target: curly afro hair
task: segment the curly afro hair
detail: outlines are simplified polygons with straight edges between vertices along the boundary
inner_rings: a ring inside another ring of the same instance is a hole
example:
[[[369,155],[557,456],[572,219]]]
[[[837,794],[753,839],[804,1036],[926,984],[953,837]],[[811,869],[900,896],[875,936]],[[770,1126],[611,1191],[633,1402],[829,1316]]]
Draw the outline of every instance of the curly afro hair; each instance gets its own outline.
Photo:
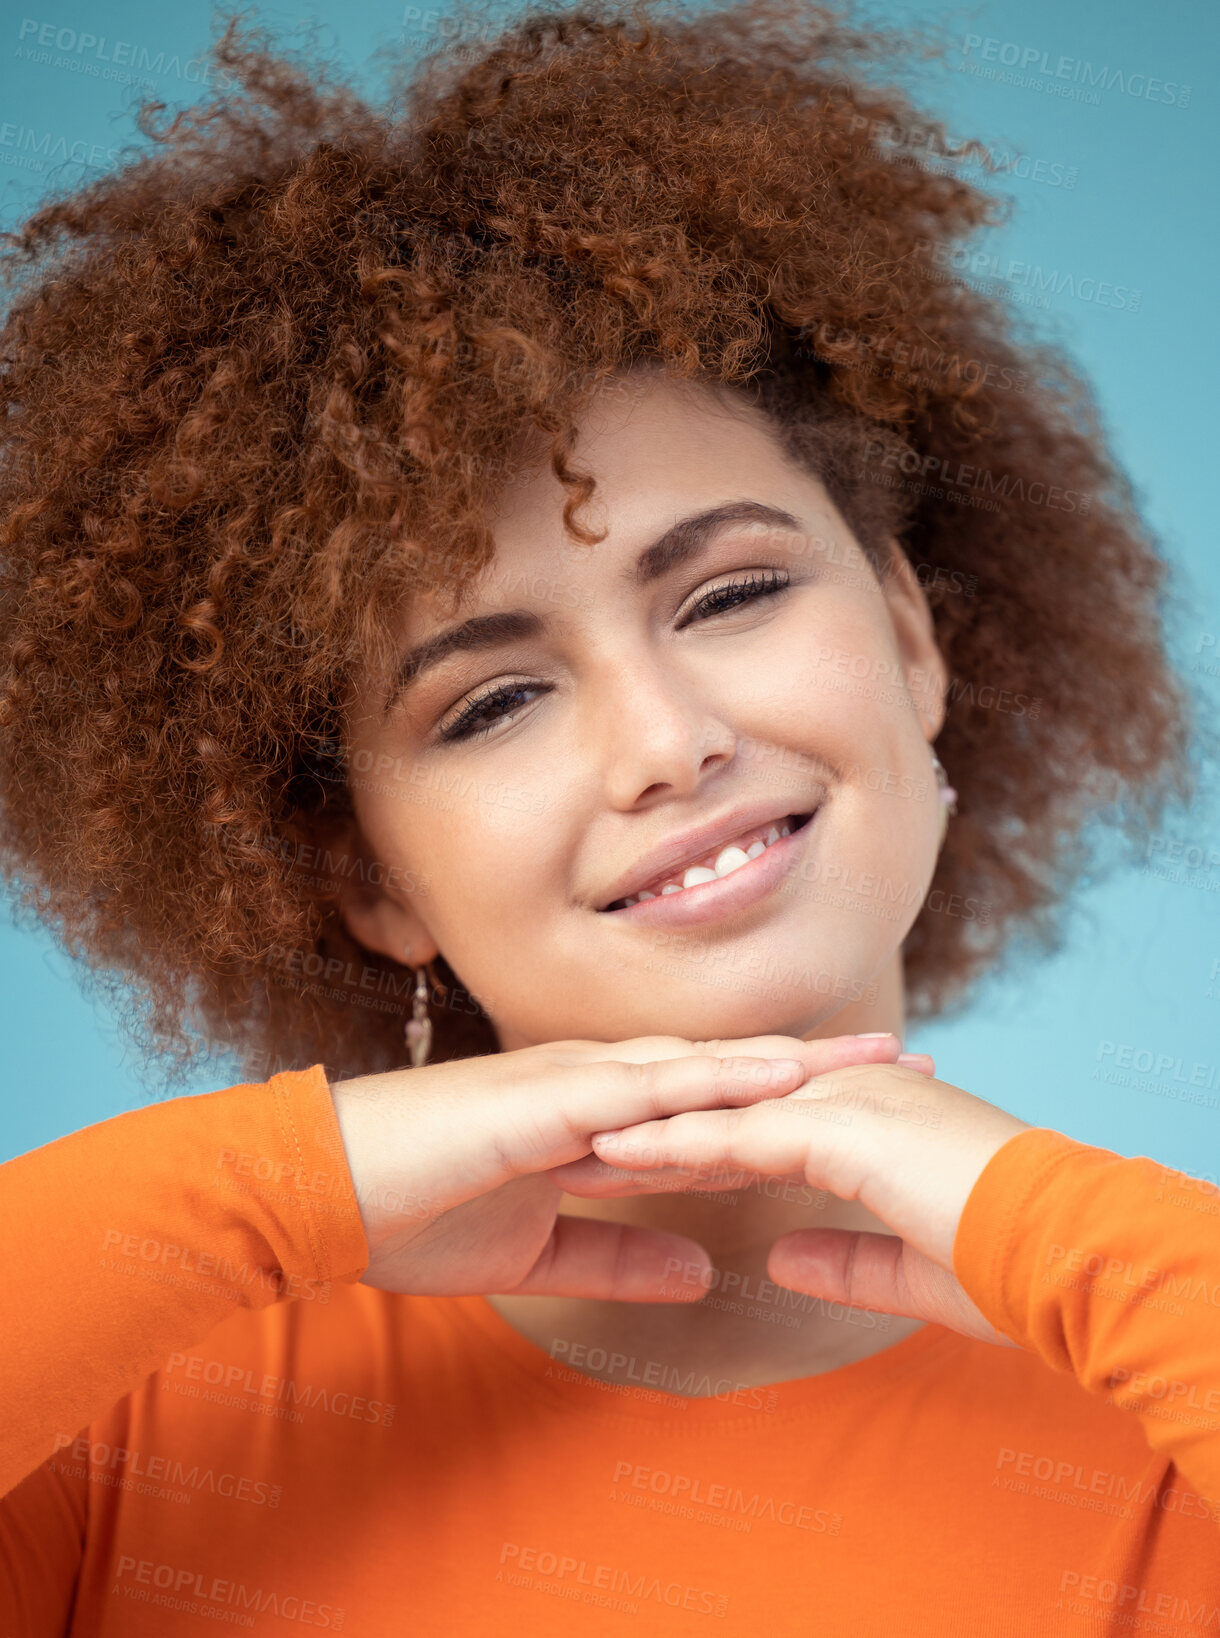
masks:
[[[410,65],[385,107],[232,18],[212,47],[217,89],[173,118],[154,102],[138,110],[145,142],[99,180],[49,199],[6,241],[0,477],[0,857],[18,916],[37,917],[119,1002],[143,1056],[172,1081],[220,1046],[253,1078],[319,1062],[334,1079],[401,1066],[411,974],[356,944],[339,919],[339,893],[358,861],[341,705],[357,664],[386,662],[393,619],[419,589],[461,585],[494,549],[484,518],[524,426],[535,430],[568,492],[564,527],[589,544],[579,516],[594,481],[568,464],[580,410],[612,373],[645,363],[744,393],[823,482],[877,566],[893,534],[927,589],[953,681],[939,750],[961,797],[931,892],[903,948],[913,1012],[928,1015],[960,997],[1017,930],[1048,943],[1098,815],[1136,832],[1185,787],[1190,713],[1162,646],[1163,566],[1104,442],[1087,388],[1050,346],[1017,334],[1011,310],[958,277],[959,245],[997,211],[900,87],[904,44],[801,0],[753,0],[716,13],[590,2],[531,11]],[[489,1021],[442,960],[436,1058],[497,1050]]]

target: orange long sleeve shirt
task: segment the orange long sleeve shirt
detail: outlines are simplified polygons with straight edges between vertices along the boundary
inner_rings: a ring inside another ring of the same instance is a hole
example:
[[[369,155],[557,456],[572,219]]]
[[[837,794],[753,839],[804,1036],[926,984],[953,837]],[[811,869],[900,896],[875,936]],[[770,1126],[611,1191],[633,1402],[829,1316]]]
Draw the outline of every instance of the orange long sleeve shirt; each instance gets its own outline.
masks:
[[[710,1379],[697,1399],[669,1392],[651,1361],[621,1360],[611,1381],[582,1373],[524,1340],[481,1298],[404,1298],[357,1284],[368,1251],[324,1074],[320,1067],[123,1114],[0,1166],[6,1335],[0,1367],[0,1638],[182,1638],[227,1627],[285,1636],[313,1628],[365,1637],[744,1633],[786,1638],[969,1634],[1205,1634],[1220,1631],[1220,1191],[1142,1158],[1125,1158],[1042,1127],[1019,1132],[993,1156],[971,1192],[955,1242],[955,1272],[975,1303],[1020,1349],[990,1347],[931,1323],[861,1361],[811,1378],[746,1388]]]

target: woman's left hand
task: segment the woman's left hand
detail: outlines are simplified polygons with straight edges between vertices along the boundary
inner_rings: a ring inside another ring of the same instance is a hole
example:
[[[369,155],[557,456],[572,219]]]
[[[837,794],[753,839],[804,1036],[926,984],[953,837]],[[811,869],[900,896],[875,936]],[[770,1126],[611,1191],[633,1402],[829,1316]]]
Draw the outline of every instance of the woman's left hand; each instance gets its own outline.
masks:
[[[768,1255],[768,1277],[781,1286],[855,1307],[932,1321],[986,1342],[1016,1346],[986,1320],[956,1279],[951,1261],[955,1235],[969,1193],[994,1152],[1030,1124],[963,1090],[908,1066],[879,1064],[847,1068],[814,1076],[793,1092],[743,1108],[688,1112],[593,1136],[593,1155],[554,1169],[551,1174],[566,1191],[586,1196],[668,1191],[675,1186],[726,1189],[752,1176],[799,1178],[846,1201],[857,1200],[892,1230],[892,1234],[831,1228],[804,1228],[779,1236]],[[617,1187],[597,1161],[625,1172]]]

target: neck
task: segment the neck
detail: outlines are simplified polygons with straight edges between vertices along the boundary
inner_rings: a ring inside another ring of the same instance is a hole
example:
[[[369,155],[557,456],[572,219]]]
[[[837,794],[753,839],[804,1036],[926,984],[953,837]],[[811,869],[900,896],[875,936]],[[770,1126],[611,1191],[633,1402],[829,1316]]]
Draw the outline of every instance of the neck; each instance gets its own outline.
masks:
[[[616,1380],[609,1370],[594,1371],[582,1363],[587,1355],[635,1359],[634,1381],[647,1361],[748,1386],[812,1374],[846,1364],[891,1345],[919,1326],[917,1321],[854,1310],[791,1293],[767,1280],[766,1265],[770,1246],[779,1235],[805,1226],[890,1231],[856,1201],[845,1201],[797,1179],[759,1178],[749,1187],[715,1193],[673,1193],[595,1200],[563,1195],[559,1210],[565,1214],[653,1227],[688,1235],[706,1248],[714,1265],[711,1289],[701,1303],[632,1304],[569,1298],[495,1295],[487,1298],[503,1319],[558,1360],[571,1360],[584,1372]],[[877,986],[876,998],[849,1006],[802,1037],[808,1040],[884,1029],[903,1036],[904,1012],[900,957],[896,954]]]

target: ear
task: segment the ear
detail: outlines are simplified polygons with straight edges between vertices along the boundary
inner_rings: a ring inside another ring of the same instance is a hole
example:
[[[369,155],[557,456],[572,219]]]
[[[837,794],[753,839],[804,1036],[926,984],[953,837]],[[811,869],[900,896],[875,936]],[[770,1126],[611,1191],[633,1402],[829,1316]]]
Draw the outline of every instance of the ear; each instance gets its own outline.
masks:
[[[896,540],[890,538],[888,557],[880,573],[881,588],[887,604],[912,700],[919,715],[926,740],[933,743],[943,726],[949,673],[936,641],[933,617],[925,594],[906,555]]]
[[[376,858],[354,819],[343,840],[345,864],[340,899],[340,916],[347,930],[364,947],[385,955],[405,965],[421,966],[433,960],[440,951],[414,901],[417,891],[426,884],[426,877],[398,866],[389,866]]]

